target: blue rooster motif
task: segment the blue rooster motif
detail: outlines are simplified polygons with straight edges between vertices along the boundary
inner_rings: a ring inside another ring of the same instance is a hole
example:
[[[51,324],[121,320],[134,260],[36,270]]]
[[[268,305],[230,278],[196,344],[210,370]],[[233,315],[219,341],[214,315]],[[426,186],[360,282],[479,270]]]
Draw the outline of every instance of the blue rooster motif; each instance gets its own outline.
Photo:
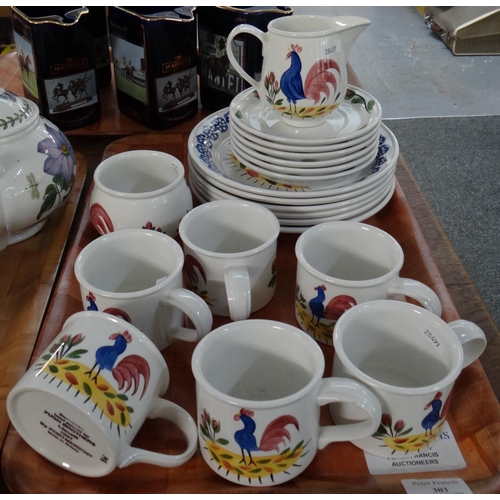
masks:
[[[133,396],[137,391],[140,384],[140,378],[142,375],[144,382],[143,390],[140,399],[145,395],[150,377],[150,370],[148,362],[141,356],[133,354],[129,355],[122,359],[117,363],[118,358],[126,349],[128,344],[133,340],[128,330],[121,333],[114,333],[108,339],[114,340],[114,344],[110,346],[101,346],[96,351],[95,358],[96,360],[94,366],[88,371],[84,373],[96,382],[101,370],[109,370],[118,384],[118,390],[122,390],[126,386],[125,393],[134,385]],[[94,373],[97,367],[96,373]]]
[[[421,424],[425,431],[426,437],[428,433],[432,436],[432,429],[440,422],[445,419],[447,413],[449,408],[450,402],[450,396],[449,394],[444,404],[441,400],[442,395],[442,391],[438,391],[434,397],[424,408],[426,410],[432,408],[431,412],[424,417]]]
[[[279,453],[279,444],[285,444],[286,437],[289,441],[291,437],[289,432],[285,427],[292,424],[299,431],[299,424],[296,418],[290,415],[284,415],[277,418],[268,424],[261,437],[259,445],[254,434],[256,428],[256,424],[253,418],[254,412],[248,409],[242,408],[239,413],[234,416],[234,421],[241,421],[245,427],[235,432],[234,437],[235,441],[240,447],[242,455],[242,461],[245,465],[255,464],[252,457],[251,452],[258,451],[269,451],[274,450]],[[248,464],[246,463],[245,451],[247,452],[248,458]]]
[[[311,323],[315,326],[319,326],[320,322],[323,318],[336,321],[346,310],[357,304],[356,300],[352,297],[347,295],[339,295],[332,298],[325,307],[324,303],[326,298],[325,291],[327,290],[326,286],[323,284],[313,288],[318,294],[308,302],[312,317]],[[314,325],[314,320],[316,317],[316,325]]]
[[[102,312],[106,313],[111,314],[120,318],[121,318],[130,323],[132,323],[130,316],[123,310],[118,308],[111,307],[103,310]],[[96,301],[95,295],[90,291],[86,296],[86,301],[90,304],[87,306],[87,310],[92,311],[99,311]]]
[[[286,55],[286,59],[291,59],[291,63],[290,68],[283,73],[280,80],[280,86],[288,101],[290,106],[290,113],[297,114],[297,101],[303,99],[311,99],[316,104],[321,100],[321,96],[329,97],[331,91],[329,85],[333,86],[333,92],[335,92],[337,87],[337,81],[331,70],[336,70],[340,76],[340,69],[335,60],[329,58],[320,60],[313,64],[303,83],[301,74],[302,68],[302,62],[299,55],[302,51],[302,47],[298,45],[292,44],[290,49]]]

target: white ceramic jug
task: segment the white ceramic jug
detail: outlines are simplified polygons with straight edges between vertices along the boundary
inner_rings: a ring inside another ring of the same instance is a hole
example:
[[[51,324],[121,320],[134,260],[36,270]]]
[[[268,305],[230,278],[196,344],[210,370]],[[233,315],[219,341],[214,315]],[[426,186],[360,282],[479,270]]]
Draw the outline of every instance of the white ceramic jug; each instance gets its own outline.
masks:
[[[240,33],[247,33],[256,37],[262,42],[263,65],[260,82],[253,78],[244,71],[234,55],[233,48],[227,52],[230,61],[236,71],[258,91],[262,103],[280,112],[284,121],[293,126],[315,126],[324,122],[325,118],[338,107],[345,97],[347,86],[347,59],[352,45],[358,36],[371,23],[367,19],[350,16],[329,17],[308,15],[292,16],[277,18],[270,22],[266,33],[248,24],[239,25],[232,30],[227,39],[227,46],[231,47],[232,40]]]

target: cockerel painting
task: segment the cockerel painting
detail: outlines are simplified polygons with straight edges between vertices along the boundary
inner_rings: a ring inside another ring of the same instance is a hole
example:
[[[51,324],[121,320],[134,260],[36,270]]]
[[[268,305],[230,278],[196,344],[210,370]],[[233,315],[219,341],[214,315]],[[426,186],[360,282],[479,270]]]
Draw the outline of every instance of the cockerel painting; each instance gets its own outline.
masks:
[[[112,346],[101,346],[96,351],[95,357],[96,361],[93,367],[85,374],[96,381],[102,369],[109,370],[118,384],[118,390],[122,390],[126,383],[125,393],[134,385],[133,395],[137,392],[140,382],[140,375],[144,380],[144,385],[140,400],[143,397],[148,385],[150,376],[150,371],[148,363],[143,357],[133,354],[127,356],[117,363],[118,357],[126,350],[127,344],[131,342],[132,338],[128,330],[121,333],[114,333],[108,338],[115,341]],[[97,371],[94,373],[97,367]]]
[[[236,443],[240,446],[242,454],[242,462],[246,465],[255,464],[252,458],[251,452],[258,451],[274,451],[279,452],[279,444],[285,444],[285,438],[290,440],[290,433],[285,427],[292,424],[299,431],[299,424],[296,418],[290,415],[284,415],[277,418],[268,424],[262,435],[258,445],[254,433],[256,429],[256,424],[252,417],[254,416],[253,411],[242,408],[239,413],[234,416],[235,421],[241,420],[244,426],[244,428],[235,432],[234,437]],[[245,450],[248,456],[248,464],[246,461]]]
[[[433,434],[433,429],[437,424],[442,422],[446,417],[449,408],[450,402],[450,398],[449,396],[443,405],[441,398],[443,394],[440,390],[431,401],[425,406],[425,410],[432,408],[431,412],[423,419],[421,424],[425,431],[425,435],[429,434],[431,437]]]
[[[303,47],[293,44],[285,57],[291,61],[290,68],[282,74],[280,81],[280,86],[288,101],[290,114],[297,114],[297,101],[304,99],[312,100],[315,105],[323,101],[329,98],[332,91],[335,93],[337,89],[337,79],[332,69],[340,76],[340,68],[336,61],[330,58],[321,59],[312,65],[304,79],[302,75],[302,62],[300,56]]]

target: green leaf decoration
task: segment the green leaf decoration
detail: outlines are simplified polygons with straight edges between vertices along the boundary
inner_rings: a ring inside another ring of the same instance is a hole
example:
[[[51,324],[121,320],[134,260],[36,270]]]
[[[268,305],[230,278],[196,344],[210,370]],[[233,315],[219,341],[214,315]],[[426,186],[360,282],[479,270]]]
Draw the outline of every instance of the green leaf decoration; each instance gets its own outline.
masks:
[[[261,472],[262,470],[262,468],[257,468],[250,470],[249,473],[256,473],[254,474]]]
[[[132,407],[128,406],[126,407],[128,412],[130,413],[134,413],[134,411]]]
[[[295,452],[296,451],[303,445],[304,441],[303,440],[299,442],[295,447],[293,451]]]
[[[325,107],[322,107],[318,109],[317,112],[318,113],[326,109]]]
[[[410,428],[406,430],[399,433],[398,436],[403,436],[409,434],[412,430],[412,428]]]
[[[363,104],[364,102],[364,101],[361,97],[357,96],[353,98],[351,102],[353,103],[351,104]]]
[[[86,349],[78,349],[76,350],[71,352],[65,357],[73,359],[78,359],[80,358],[82,354],[84,354],[88,352]]]
[[[50,210],[54,205],[57,198],[57,192],[53,184],[50,184],[46,189],[43,202],[39,212],[37,216],[37,220],[46,212]]]
[[[260,460],[257,460],[257,463],[260,464],[264,465],[270,463],[271,461],[271,459],[264,459]]]
[[[90,386],[85,382],[83,384],[83,388],[85,392],[88,396],[92,396],[92,390]]]
[[[290,450],[290,448],[287,448],[281,452],[280,455],[284,455],[288,453]]]
[[[223,438],[220,438],[216,440],[217,443],[222,445],[226,445],[230,442],[228,440]]]
[[[48,355],[44,355],[42,358],[42,360],[47,361],[51,359],[52,357],[52,355],[50,354],[46,354]]]
[[[125,424],[125,416],[124,412],[121,412],[121,413],[120,417],[122,426],[126,425]]]
[[[117,396],[113,393],[108,392],[104,392],[104,395],[110,399],[115,399],[116,397]]]
[[[235,471],[240,475],[243,475],[244,477],[244,474],[239,468],[235,467],[234,466]]]
[[[124,401],[128,401],[129,397],[123,394],[118,394],[117,396],[120,400]]]
[[[235,114],[236,117],[240,119],[242,119],[242,115],[241,111],[238,110]]]
[[[79,366],[75,365],[71,365],[64,367],[64,370],[71,371],[77,371],[81,368]]]
[[[53,177],[53,181],[55,185],[61,187],[59,188],[64,189],[65,184],[65,180],[63,175],[62,174],[58,174]]]
[[[57,367],[53,365],[49,365],[49,370],[53,373],[58,373],[58,371],[59,371]]]
[[[210,452],[212,456],[216,462],[220,463],[220,459],[219,458],[213,451],[209,449]]]
[[[283,103],[283,99],[279,99],[274,103],[278,106],[281,106]]]
[[[203,435],[208,438],[211,439],[211,437],[208,431],[204,426],[200,425],[200,429]]]
[[[221,454],[220,457],[225,459],[230,460],[234,457],[233,456],[228,454]]]
[[[284,463],[275,464],[277,465],[277,467],[283,468],[287,468],[288,466],[288,464]]]

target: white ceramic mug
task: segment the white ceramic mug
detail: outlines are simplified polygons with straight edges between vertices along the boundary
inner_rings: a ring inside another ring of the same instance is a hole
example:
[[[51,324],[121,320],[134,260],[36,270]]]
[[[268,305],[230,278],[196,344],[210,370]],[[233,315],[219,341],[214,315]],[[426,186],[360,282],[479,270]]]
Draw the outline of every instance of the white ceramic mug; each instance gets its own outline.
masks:
[[[12,423],[23,439],[36,451],[59,467],[79,475],[94,477],[106,475],[118,467],[123,467],[140,462],[167,467],[180,466],[192,457],[197,447],[197,427],[190,414],[177,405],[160,397],[166,392],[169,384],[169,371],[164,359],[154,345],[137,329],[123,320],[104,313],[94,312],[79,312],[67,319],[60,334],[55,337],[54,342],[35,362],[10,392],[7,399],[7,412]],[[137,448],[130,445],[147,418],[162,418],[174,423],[183,432],[188,445],[181,443],[179,453],[170,455]]]
[[[212,329],[212,314],[205,302],[192,292],[183,288],[182,270],[184,257],[181,246],[172,238],[156,231],[141,229],[126,229],[101,236],[87,245],[80,253],[75,262],[75,274],[80,286],[83,309],[105,312],[121,317],[131,323],[147,335],[161,351],[175,339],[196,342]],[[194,328],[184,328],[184,314],[192,321]]]
[[[430,287],[418,281],[398,276],[404,261],[403,250],[397,241],[389,234],[374,226],[358,222],[346,221],[333,221],[314,226],[303,233],[296,242],[297,271],[295,305],[295,316],[302,329],[319,341],[331,346],[334,324],[342,314],[355,305],[372,300],[407,296],[417,301],[436,315],[441,316],[442,309],[439,297]]]
[[[268,31],[264,33],[252,25],[240,24],[231,31],[227,39],[227,55],[234,69],[258,91],[262,105],[279,112],[284,122],[297,127],[315,126],[324,122],[326,117],[342,103],[347,89],[347,59],[352,45],[356,38],[370,23],[367,19],[351,16],[330,17],[306,15],[300,16],[294,15],[275,19],[268,24]],[[238,62],[232,47],[233,39],[240,34],[247,34],[257,37],[262,43],[263,63],[261,77],[259,81],[248,75]]]
[[[251,319],[227,324],[214,330],[197,345],[192,356],[192,367],[195,378],[200,449],[203,457],[211,469],[221,476],[235,483],[253,486],[266,486],[283,483],[296,477],[311,463],[317,452],[330,443],[370,435],[377,429],[380,419],[380,404],[371,392],[360,384],[346,378],[324,378],[324,357],[317,343],[296,327],[276,321]],[[364,412],[365,420],[352,425],[320,426],[320,407],[333,402],[346,402]]]
[[[262,308],[271,300],[275,293],[276,273],[275,267],[277,240],[280,230],[279,221],[271,211],[255,203],[236,200],[219,200],[203,204],[190,211],[182,220],[179,227],[179,233],[184,245],[185,258],[184,271],[192,289],[210,305],[213,315],[230,316],[233,321],[245,319],[253,312]]]
[[[372,436],[352,441],[356,446],[373,455],[402,457],[427,447],[440,433],[449,407],[452,388],[462,369],[477,359],[487,346],[484,333],[477,325],[465,320],[454,321],[448,324],[424,308],[400,301],[380,300],[355,306],[340,317],[335,326],[333,341],[335,350],[332,375],[350,378],[364,384],[377,396],[382,406],[382,416],[378,430]],[[335,423],[354,422],[363,417],[350,405],[330,405],[330,411]]]
[[[186,173],[181,162],[175,157],[166,153],[150,150],[134,150],[113,155],[102,162],[96,169],[93,177],[94,181],[89,204],[91,222],[101,235],[118,230],[132,228],[144,228],[156,230],[172,237],[177,236],[179,223],[183,216],[193,207],[192,196],[184,177]]]

